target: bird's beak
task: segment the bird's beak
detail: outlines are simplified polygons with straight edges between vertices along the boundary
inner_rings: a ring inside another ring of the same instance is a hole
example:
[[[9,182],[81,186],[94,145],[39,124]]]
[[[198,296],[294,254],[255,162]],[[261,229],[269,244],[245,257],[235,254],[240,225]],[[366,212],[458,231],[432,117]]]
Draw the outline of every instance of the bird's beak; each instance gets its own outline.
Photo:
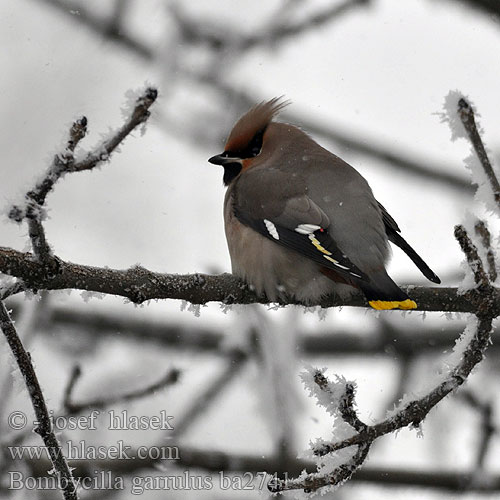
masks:
[[[222,154],[216,155],[208,159],[208,163],[209,162],[216,165],[224,165],[232,163],[241,163],[241,159],[240,158],[225,156],[223,152]]]

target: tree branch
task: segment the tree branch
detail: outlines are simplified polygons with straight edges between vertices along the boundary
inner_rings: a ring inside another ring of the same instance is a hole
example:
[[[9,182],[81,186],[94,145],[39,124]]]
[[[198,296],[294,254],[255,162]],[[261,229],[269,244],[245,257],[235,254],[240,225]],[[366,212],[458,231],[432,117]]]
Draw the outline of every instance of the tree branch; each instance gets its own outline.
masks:
[[[429,470],[411,470],[400,467],[381,468],[367,465],[352,476],[351,481],[371,484],[385,488],[392,487],[399,488],[403,487],[431,488],[438,491],[463,493],[468,492],[500,492],[500,476],[486,472],[481,481],[474,481],[474,475],[463,471]],[[272,471],[278,473],[300,474],[302,470],[314,470],[314,464],[310,461],[297,459],[287,461],[267,455],[246,455],[215,450],[200,449],[183,445],[177,465],[183,469],[190,468],[216,473],[225,472],[232,473],[236,476],[251,472]],[[75,460],[71,462],[76,477],[95,477],[95,469],[109,471],[119,475],[130,475],[158,466],[159,460],[148,458],[132,458],[128,460]],[[49,466],[49,461],[42,459],[24,459],[33,477],[44,477]],[[138,457],[134,449],[129,454]]]
[[[71,172],[76,172],[93,169],[101,162],[109,160],[111,154],[122,141],[138,126],[146,121],[150,115],[149,109],[156,100],[159,92],[154,88],[147,88],[142,95],[137,98],[135,106],[129,117],[123,125],[107,140],[98,148],[88,154],[84,160],[70,165],[68,171]]]
[[[481,237],[481,241],[484,248],[487,253],[488,272],[490,280],[493,282],[497,280],[497,272],[494,252],[491,247],[491,236],[489,231],[484,221],[478,220],[475,226],[475,230],[477,235]]]
[[[73,21],[77,21],[89,28],[99,35],[123,47],[146,60],[152,60],[155,54],[154,50],[143,42],[127,32],[123,29],[117,30],[112,21],[108,20],[96,15],[82,2],[77,2],[73,0],[39,0],[49,5],[68,15]]]
[[[137,304],[153,299],[174,299],[185,300],[195,304],[204,304],[213,301],[231,304],[270,303],[265,297],[258,297],[242,282],[232,274],[211,275],[203,274],[166,274],[154,272],[138,266],[124,270],[118,270],[75,264],[59,260],[60,271],[57,276],[50,278],[44,276],[43,268],[30,253],[24,253],[8,248],[0,247],[0,272],[22,279],[28,289],[36,290],[52,290],[73,289],[122,296]],[[472,290],[460,295],[455,288],[419,287],[409,287],[408,292],[417,303],[420,311],[468,312],[475,313],[485,305],[480,291]],[[359,307],[369,307],[362,294],[356,293],[345,301],[333,296],[328,296],[313,304],[323,307],[352,306]],[[491,292],[491,312],[495,317],[500,315],[500,290],[494,287]],[[280,305],[295,304],[304,305],[295,301],[279,302]]]
[[[183,42],[193,44],[204,44],[216,51],[233,50],[240,52],[246,51],[259,46],[268,45],[286,41],[291,38],[323,25],[329,23],[358,6],[365,6],[369,4],[369,0],[346,0],[341,3],[335,3],[324,10],[316,13],[303,20],[287,24],[274,26],[270,31],[260,32],[249,34],[242,34],[241,31],[228,32],[228,26],[189,19],[182,13],[177,5],[171,5],[170,10],[180,31]]]
[[[5,336],[24,379],[28,392],[30,396],[37,420],[35,430],[42,438],[47,448],[53,468],[58,476],[60,486],[63,491],[63,497],[67,500],[78,500],[76,485],[69,467],[59,442],[54,432],[45,401],[37,376],[32,363],[30,355],[25,349],[9,316],[9,314],[2,301],[0,301],[0,326]]]
[[[461,98],[458,103],[458,114],[465,128],[478,157],[490,183],[493,191],[493,197],[498,207],[500,208],[500,185],[489,159],[476,124],[473,110],[469,103],[463,98]]]
[[[79,142],[85,137],[87,130],[87,117],[82,117],[74,122],[70,130],[69,137],[65,150],[55,156],[51,165],[42,180],[36,184],[34,188],[26,193],[24,205],[14,205],[9,212],[9,217],[19,223],[26,219],[35,259],[44,266],[40,270],[47,280],[52,278],[60,272],[59,259],[55,257],[47,241],[42,221],[45,217],[44,207],[47,195],[53,188],[56,182],[67,173],[92,169],[97,166],[100,162],[108,160],[111,154],[127,135],[139,125],[145,122],[150,115],[149,108],[157,98],[157,89],[147,88],[137,100],[130,116],[119,130],[101,145],[79,162],[75,160],[74,152]]]
[[[169,370],[160,380],[143,388],[116,395],[108,395],[102,398],[93,399],[83,402],[77,403],[72,400],[72,394],[76,383],[81,375],[81,370],[78,365],[74,367],[64,394],[63,407],[66,415],[74,415],[89,409],[100,409],[108,407],[118,403],[122,403],[142,398],[152,394],[159,390],[174,384],[178,381],[180,375],[180,371],[174,368]]]
[[[490,287],[490,284],[488,276],[485,271],[483,264],[476,247],[472,242],[465,229],[462,225],[456,225],[454,233],[455,237],[459,243],[462,250],[465,253],[469,266],[473,272],[475,282],[478,286],[486,289]]]
[[[497,431],[495,424],[494,413],[494,401],[481,401],[481,399],[470,390],[465,390],[460,393],[460,397],[473,408],[477,411],[481,420],[480,427],[480,431],[481,433],[476,458],[476,472],[484,469],[484,464],[487,453],[490,448],[491,442]]]
[[[345,470],[340,466],[331,474],[326,475],[310,474],[304,478],[300,478],[270,484],[270,491],[281,491],[291,489],[304,489],[308,491],[325,486],[338,484],[348,478],[361,464],[366,457],[367,449],[375,439],[407,426],[418,426],[433,407],[439,403],[443,398],[462,384],[470,373],[476,364],[482,360],[484,351],[490,342],[491,319],[481,319],[478,323],[475,335],[465,349],[461,362],[451,371],[449,376],[435,388],[423,397],[408,403],[394,415],[377,424],[368,426],[353,436],[336,443],[313,446],[314,455],[323,456],[354,445],[359,447],[357,452],[347,464]]]

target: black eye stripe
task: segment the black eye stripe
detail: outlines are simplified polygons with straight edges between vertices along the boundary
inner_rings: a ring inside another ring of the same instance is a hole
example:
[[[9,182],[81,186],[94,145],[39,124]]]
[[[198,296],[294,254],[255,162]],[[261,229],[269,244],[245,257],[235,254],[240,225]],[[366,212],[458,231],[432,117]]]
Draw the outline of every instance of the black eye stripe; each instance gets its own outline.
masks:
[[[263,137],[265,130],[265,128],[255,134],[249,143],[244,149],[232,152],[230,151],[226,151],[220,156],[227,157],[233,157],[243,159],[252,158],[258,155],[262,149]]]

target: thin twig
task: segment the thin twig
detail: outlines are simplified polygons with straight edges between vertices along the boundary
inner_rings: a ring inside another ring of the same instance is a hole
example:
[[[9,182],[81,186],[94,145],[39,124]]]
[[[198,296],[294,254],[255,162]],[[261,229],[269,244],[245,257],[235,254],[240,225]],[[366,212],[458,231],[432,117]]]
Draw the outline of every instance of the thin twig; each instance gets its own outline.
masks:
[[[69,380],[63,393],[63,399],[62,406],[67,412],[71,401],[73,392],[76,385],[81,376],[82,372],[80,365],[76,364],[73,368],[71,372]]]
[[[31,190],[27,192],[25,206],[17,205],[13,206],[9,212],[9,217],[19,223],[26,218],[28,225],[30,238],[35,258],[44,266],[42,270],[46,279],[54,278],[60,271],[59,260],[54,255],[46,238],[42,221],[44,217],[44,205],[48,194],[60,178],[67,173],[92,169],[101,162],[109,159],[110,155],[132,130],[146,121],[150,114],[149,109],[157,97],[157,90],[149,87],[137,100],[134,108],[130,116],[122,127],[103,144],[99,146],[82,161],[76,162],[74,152],[79,142],[85,137],[87,130],[87,117],[82,117],[75,121],[70,129],[68,142],[65,149],[62,153],[55,155],[54,160],[42,180]]]
[[[77,162],[74,156],[75,149],[79,143],[86,135],[88,122],[86,117],[82,117],[75,121],[70,129],[69,138],[65,150],[61,153],[56,155],[51,165],[41,181],[31,190],[27,193],[26,198],[35,203],[35,206],[42,207],[45,203],[46,197],[59,179],[67,173],[88,170],[94,168],[101,162],[109,160],[110,155],[123,140],[138,126],[146,121],[150,114],[149,109],[156,99],[158,94],[157,90],[153,88],[147,88],[137,100],[134,108],[124,124],[104,143],[99,145],[82,160]],[[9,216],[20,223],[26,215],[26,210],[19,206],[14,206],[11,210]]]
[[[303,489],[305,493],[309,493],[323,487],[337,485],[347,481],[358,469],[366,459],[372,443],[368,441],[363,443],[359,444],[357,451],[350,460],[336,468],[331,472],[324,475],[320,475],[315,473],[302,477],[294,479],[273,479],[268,484],[268,490],[274,493],[290,490]]]
[[[225,366],[221,371],[196,398],[193,399],[192,403],[185,411],[183,416],[175,426],[174,430],[169,437],[177,439],[184,435],[207,407],[230,383],[234,381],[236,376],[242,369],[248,359],[247,353],[239,349],[235,349],[227,353],[228,358]]]
[[[346,481],[356,472],[363,463],[368,455],[373,439],[368,439],[363,442],[358,443],[358,448],[350,460],[326,474],[320,473],[312,473],[305,476],[294,479],[279,479],[276,475],[268,484],[268,488],[271,492],[275,493],[287,490],[298,489],[302,489],[307,493],[328,485],[336,485]],[[314,374],[313,379],[320,389],[331,397],[332,402],[338,402],[338,412],[344,421],[360,433],[365,431],[368,427],[365,423],[360,420],[354,408],[354,385],[346,382],[344,394],[336,401],[336,396],[332,393],[328,379],[324,376],[323,372],[318,370]]]
[[[463,98],[461,98],[458,103],[458,114],[464,126],[486,174],[492,187],[494,200],[500,209],[500,184],[489,159],[475,121],[474,112],[469,103]]]
[[[493,411],[494,405],[490,402],[482,402],[471,390],[461,391],[459,396],[473,408],[478,412],[481,419],[480,429],[481,435],[479,442],[476,459],[476,469],[481,471],[484,467],[484,464],[487,453],[491,445],[492,439],[497,431],[496,427],[494,424],[494,415]]]
[[[366,424],[360,420],[354,408],[354,403],[355,387],[353,383],[348,382],[345,386],[345,390],[344,394],[339,401],[339,412],[345,422],[359,432],[366,430]],[[331,394],[328,384],[329,384],[328,380],[321,371],[317,371],[314,375],[314,381],[322,391]]]
[[[136,104],[130,116],[120,129],[115,133],[98,148],[94,151],[88,154],[84,160],[70,165],[68,172],[74,172],[92,169],[101,162],[108,161],[111,154],[122,141],[138,126],[146,121],[150,115],[149,109],[158,97],[158,91],[154,88],[147,88],[141,96],[137,99]]]
[[[0,287],[0,301],[4,300],[11,296],[27,290],[27,288],[22,280],[19,279],[14,282],[4,287]]]
[[[153,59],[155,52],[153,49],[124,29],[116,30],[117,29],[110,30],[110,20],[104,18],[95,14],[92,9],[85,5],[85,1],[63,0],[39,0],[46,4],[56,8],[75,22],[81,23],[92,30],[97,34],[117,44],[117,46],[123,47],[134,54],[148,61]]]
[[[177,382],[180,375],[180,371],[174,368],[169,370],[161,379],[154,383],[143,388],[119,395],[103,397],[78,403],[72,402],[72,393],[77,380],[82,373],[78,366],[74,368],[67,386],[63,402],[63,407],[65,411],[65,415],[74,415],[82,412],[88,409],[99,409],[108,407],[113,405],[146,397]]]
[[[33,189],[27,193],[27,198],[34,201],[37,205],[41,207],[45,204],[46,198],[49,193],[53,188],[56,182],[69,171],[74,163],[74,152],[79,143],[86,136],[88,122],[86,117],[82,116],[73,123],[69,132],[69,136],[65,150],[62,153],[55,155],[52,164],[43,178]]]
[[[323,25],[330,23],[344,14],[359,6],[367,6],[370,0],[346,0],[341,3],[335,3],[324,10],[300,21],[282,25],[273,26],[273,29],[246,35],[241,33],[241,30],[232,32],[228,30],[228,25],[223,25],[197,21],[188,18],[175,4],[170,7],[170,11],[180,31],[183,42],[193,44],[204,44],[216,51],[228,50],[233,51],[247,51],[256,47],[274,44],[287,41],[291,38]]]
[[[497,272],[494,252],[491,247],[491,236],[485,222],[481,220],[478,220],[475,226],[475,230],[477,235],[481,237],[482,244],[487,254],[488,273],[490,279],[493,283],[497,278]]]
[[[25,349],[10,318],[9,314],[2,301],[0,301],[0,326],[5,336],[24,379],[28,392],[30,396],[37,420],[35,430],[42,438],[46,446],[54,469],[58,476],[60,486],[63,491],[63,497],[67,500],[78,500],[76,484],[53,428],[43,394],[29,354]]]
[[[454,233],[455,237],[459,243],[462,250],[465,254],[469,265],[474,275],[475,283],[480,287],[486,288],[490,287],[490,284],[488,276],[484,269],[483,264],[476,247],[472,242],[465,229],[462,225],[456,225]]]

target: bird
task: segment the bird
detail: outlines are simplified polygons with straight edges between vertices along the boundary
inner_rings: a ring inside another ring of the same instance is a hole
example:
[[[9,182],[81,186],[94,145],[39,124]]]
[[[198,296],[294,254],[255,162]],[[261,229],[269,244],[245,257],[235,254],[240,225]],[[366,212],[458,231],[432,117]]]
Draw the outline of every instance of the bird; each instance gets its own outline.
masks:
[[[398,224],[375,198],[369,184],[359,172],[339,157],[322,147],[298,126],[276,121],[276,116],[290,103],[279,96],[254,106],[237,121],[230,132],[222,153],[207,159],[210,163],[224,167],[223,183],[227,188],[224,199],[224,225],[233,274],[248,284],[255,293],[273,302],[291,299],[310,306],[330,294],[345,300],[358,290],[363,293],[371,307],[378,310],[398,309],[407,310],[418,308],[416,302],[391,279],[385,268],[390,254],[389,241],[401,248],[430,282],[441,283],[439,278],[400,234]]]

